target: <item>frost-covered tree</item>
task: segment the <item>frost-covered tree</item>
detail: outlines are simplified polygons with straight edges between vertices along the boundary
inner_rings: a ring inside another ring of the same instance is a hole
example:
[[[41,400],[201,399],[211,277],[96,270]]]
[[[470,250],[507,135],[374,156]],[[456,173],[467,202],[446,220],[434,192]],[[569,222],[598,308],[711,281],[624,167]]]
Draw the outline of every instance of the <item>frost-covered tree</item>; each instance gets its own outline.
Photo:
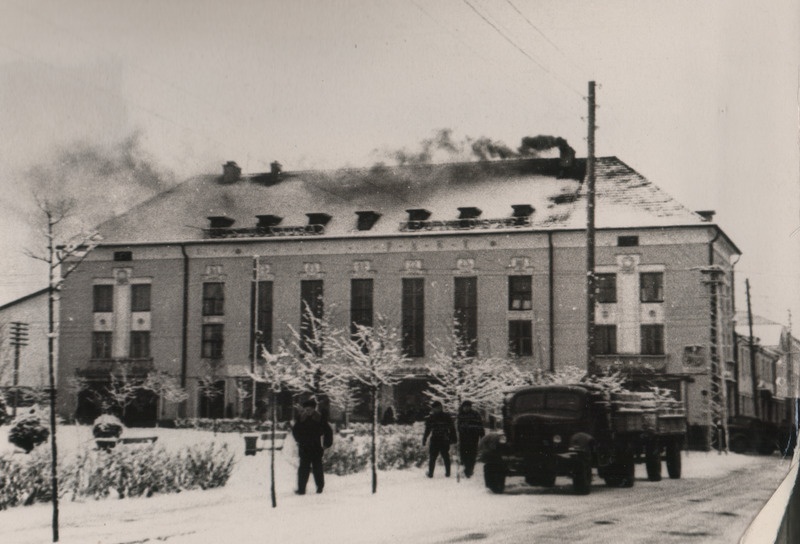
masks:
[[[188,394],[185,389],[180,386],[179,380],[165,371],[156,370],[148,373],[141,386],[142,390],[150,391],[156,395],[158,404],[157,409],[157,420],[161,413],[161,404],[165,402],[170,404],[183,402],[188,398]]]
[[[392,387],[403,379],[403,367],[408,363],[408,359],[403,353],[400,336],[396,328],[389,325],[382,316],[377,316],[375,325],[371,327],[356,324],[352,335],[340,335],[336,337],[338,350],[342,356],[340,367],[345,374],[366,387],[368,391],[371,411],[371,435],[370,456],[372,475],[372,494],[377,492],[377,464],[376,453],[378,416],[378,399],[381,388]]]

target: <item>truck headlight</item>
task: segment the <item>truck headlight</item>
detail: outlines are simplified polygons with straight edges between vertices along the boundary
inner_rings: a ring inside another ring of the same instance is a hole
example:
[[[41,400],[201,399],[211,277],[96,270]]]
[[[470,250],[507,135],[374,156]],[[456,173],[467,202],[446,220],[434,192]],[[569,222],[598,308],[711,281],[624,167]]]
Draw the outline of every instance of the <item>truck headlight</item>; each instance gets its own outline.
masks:
[[[562,439],[560,435],[554,435],[552,439],[552,442],[555,444],[560,444],[562,441]]]

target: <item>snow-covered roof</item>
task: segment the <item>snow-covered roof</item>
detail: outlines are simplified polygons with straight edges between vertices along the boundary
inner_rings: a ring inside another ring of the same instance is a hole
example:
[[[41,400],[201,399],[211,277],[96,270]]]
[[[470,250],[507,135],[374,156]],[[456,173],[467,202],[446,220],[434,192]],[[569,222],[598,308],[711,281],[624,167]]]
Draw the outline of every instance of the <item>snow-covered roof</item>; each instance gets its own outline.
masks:
[[[556,230],[585,228],[585,159],[579,159],[569,168],[564,168],[558,159],[521,159],[513,160],[336,170],[285,172],[274,174],[246,175],[234,183],[222,183],[220,176],[201,176],[193,178],[100,225],[99,230],[105,243],[178,242],[207,238],[208,217],[216,216],[234,219],[233,228],[255,228],[259,214],[282,217],[279,227],[300,227],[309,224],[308,213],[322,213],[332,217],[324,229],[324,237],[403,235],[401,224],[409,220],[408,209],[423,209],[430,212],[429,221],[443,222],[459,220],[459,208],[475,207],[481,210],[480,219],[499,220],[484,228],[499,229]],[[664,227],[709,224],[615,157],[603,157],[596,160],[596,228]],[[358,211],[374,211],[381,216],[369,230],[357,230]],[[529,205],[535,209],[528,220],[517,224],[510,224],[515,205]]]

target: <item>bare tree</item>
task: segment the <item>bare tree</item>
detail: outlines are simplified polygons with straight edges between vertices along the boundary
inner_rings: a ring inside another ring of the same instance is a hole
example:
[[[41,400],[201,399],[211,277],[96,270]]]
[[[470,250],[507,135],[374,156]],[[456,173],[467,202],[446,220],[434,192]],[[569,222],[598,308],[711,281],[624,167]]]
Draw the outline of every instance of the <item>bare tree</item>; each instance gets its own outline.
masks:
[[[156,425],[158,425],[158,419],[161,413],[162,403],[179,403],[185,401],[188,397],[188,393],[180,386],[180,382],[166,371],[156,370],[148,373],[141,385],[141,389],[154,393],[157,397],[157,408]]]
[[[115,372],[112,370],[109,374],[109,385],[105,388],[107,399],[111,400],[121,412],[121,419],[125,421],[128,406],[136,400],[139,394],[143,389],[143,380],[134,378],[130,376],[125,365],[119,365]]]
[[[277,425],[277,396],[281,391],[290,390],[296,386],[298,361],[285,350],[273,355],[261,345],[260,347],[261,357],[256,365],[255,370],[251,375],[252,379],[257,382],[266,383],[270,389],[271,425],[270,470],[270,483],[272,507],[276,508],[277,504],[275,486],[275,433]]]
[[[43,251],[26,250],[25,253],[31,258],[45,262],[48,266],[48,382],[50,398],[51,473],[53,514],[52,519],[52,537],[54,542],[59,541],[59,522],[56,417],[56,406],[57,396],[55,377],[56,359],[55,342],[59,334],[56,326],[55,305],[58,294],[68,276],[72,274],[99,242],[101,237],[95,232],[69,235],[67,229],[69,221],[76,206],[76,200],[60,197],[50,199],[34,195],[35,200],[44,220],[42,233],[46,243]]]
[[[377,492],[377,463],[376,454],[378,415],[378,399],[381,388],[394,386],[403,379],[403,368],[410,360],[404,355],[401,345],[400,336],[396,328],[390,326],[382,316],[377,316],[376,323],[373,327],[356,325],[354,334],[337,336],[337,350],[343,355],[340,367],[344,373],[368,388],[371,411],[371,440],[370,455],[372,475],[372,494]]]

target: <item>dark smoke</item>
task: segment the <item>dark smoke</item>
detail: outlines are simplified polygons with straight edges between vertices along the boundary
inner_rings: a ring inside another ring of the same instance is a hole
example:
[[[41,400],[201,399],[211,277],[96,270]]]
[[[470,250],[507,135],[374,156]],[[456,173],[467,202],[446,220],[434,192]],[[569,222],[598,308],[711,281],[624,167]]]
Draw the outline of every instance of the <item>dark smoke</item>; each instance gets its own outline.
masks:
[[[52,201],[63,199],[73,199],[76,204],[73,211],[74,221],[85,228],[90,228],[99,223],[128,210],[135,205],[175,185],[174,174],[157,166],[142,148],[140,134],[137,132],[118,142],[108,145],[80,142],[58,149],[52,158],[29,168],[26,173],[33,192],[40,199],[45,198]]]
[[[471,150],[475,157],[482,161],[494,159],[506,159],[519,157],[517,153],[503,143],[498,141],[494,141],[486,137],[481,137],[471,143]]]
[[[409,151],[405,148],[400,150],[389,152],[389,156],[394,159],[398,165],[410,165],[427,164],[431,162],[437,152],[442,152],[447,156],[458,156],[463,153],[464,143],[454,141],[452,137],[452,130],[447,128],[437,130],[433,137],[424,139],[420,143],[420,149],[417,151]]]
[[[567,142],[564,138],[544,135],[540,135],[532,137],[528,136],[522,138],[520,147],[518,149],[520,155],[525,156],[538,156],[539,153],[550,149],[557,148],[559,149],[561,157],[567,160],[574,160],[575,156],[575,151]]]

